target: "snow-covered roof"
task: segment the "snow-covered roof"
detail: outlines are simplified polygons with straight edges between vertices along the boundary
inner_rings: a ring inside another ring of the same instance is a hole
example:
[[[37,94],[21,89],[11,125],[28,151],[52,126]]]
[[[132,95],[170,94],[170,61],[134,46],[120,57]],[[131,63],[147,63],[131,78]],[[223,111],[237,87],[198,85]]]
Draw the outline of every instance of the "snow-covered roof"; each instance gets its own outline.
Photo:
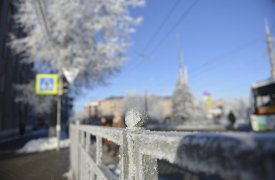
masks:
[[[275,78],[270,78],[270,79],[258,82],[254,83],[253,83],[251,87],[254,89],[261,87],[263,87],[271,84],[275,84]]]

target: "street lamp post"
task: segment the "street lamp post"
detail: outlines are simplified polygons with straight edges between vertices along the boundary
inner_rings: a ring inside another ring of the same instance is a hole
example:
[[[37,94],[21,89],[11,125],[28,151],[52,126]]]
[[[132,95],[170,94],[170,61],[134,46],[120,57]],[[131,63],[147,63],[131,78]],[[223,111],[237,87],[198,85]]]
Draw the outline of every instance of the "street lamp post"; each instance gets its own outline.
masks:
[[[62,88],[62,71],[59,69],[60,67],[57,68],[58,72],[58,93],[56,97],[57,99],[57,120],[56,127],[57,145],[57,149],[59,152],[60,146],[60,141],[61,123],[61,106]],[[46,35],[50,41],[53,45],[55,44],[52,38],[51,37],[49,28],[47,22],[46,18],[46,14],[43,11],[43,7],[40,1],[41,0],[38,0],[38,11],[36,6],[34,3],[34,7],[36,11],[38,17],[40,17],[42,21],[41,23],[42,23],[45,29]]]
[[[271,68],[271,77],[274,78],[275,78],[275,59],[273,51],[273,39],[272,39],[270,31],[268,26],[267,19],[266,21],[265,28],[267,41],[268,49],[269,56],[270,60]]]
[[[58,75],[59,79],[58,84],[58,89],[59,91],[57,95],[57,121],[56,125],[57,141],[57,151],[61,150],[60,149],[60,140],[61,124],[61,115],[62,107],[61,109],[62,97],[62,90],[63,84],[62,79],[63,81],[62,77],[63,79],[61,72],[59,71]]]

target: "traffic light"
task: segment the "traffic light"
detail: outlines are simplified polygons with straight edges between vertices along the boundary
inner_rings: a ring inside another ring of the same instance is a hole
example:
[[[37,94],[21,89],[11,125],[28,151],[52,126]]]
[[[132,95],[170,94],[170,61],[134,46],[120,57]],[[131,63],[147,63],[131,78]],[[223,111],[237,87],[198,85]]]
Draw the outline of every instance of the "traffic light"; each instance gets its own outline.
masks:
[[[62,94],[67,93],[69,89],[69,84],[66,79],[67,78],[63,77],[62,86]]]
[[[59,85],[60,85],[60,95],[64,95],[63,94],[68,92],[69,88],[69,84],[65,77],[63,76],[61,79],[61,81]]]

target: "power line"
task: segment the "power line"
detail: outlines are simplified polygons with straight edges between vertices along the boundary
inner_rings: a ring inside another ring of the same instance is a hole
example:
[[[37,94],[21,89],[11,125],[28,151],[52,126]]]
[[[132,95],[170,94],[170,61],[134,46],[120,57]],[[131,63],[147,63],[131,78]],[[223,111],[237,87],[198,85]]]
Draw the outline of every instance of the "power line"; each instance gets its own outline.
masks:
[[[158,34],[162,31],[163,28],[166,24],[175,10],[178,6],[181,1],[182,0],[177,0],[172,6],[171,8],[165,17],[156,30],[153,34],[152,38],[149,40],[147,42],[142,51],[143,52],[135,52],[138,56],[136,63],[133,64],[127,72],[132,72],[129,70],[132,70],[136,68],[136,66],[141,64],[145,61],[137,61],[141,59],[140,58],[144,59],[146,57],[148,59],[150,59],[150,56],[148,56],[144,53],[156,38]]]
[[[215,58],[214,57],[212,61],[208,61],[207,64],[202,65],[201,68],[205,67],[203,66],[208,66],[209,68],[209,66],[214,64],[224,62],[228,62],[226,61],[217,61],[223,59],[224,59],[234,54],[244,50],[251,46],[251,45],[255,45],[257,43],[261,42],[260,38],[256,38],[258,39],[255,39],[238,47],[234,49],[217,56]],[[155,87],[160,85],[164,82],[163,81],[169,80],[171,78],[165,78],[167,79],[163,79],[161,82],[155,83],[153,83],[154,88]],[[196,80],[198,76],[199,77],[201,77],[197,75],[199,74],[197,73],[195,77]],[[191,77],[194,78],[194,76]],[[199,72],[201,72],[200,70]]]
[[[165,17],[156,30],[153,34],[152,38],[149,40],[147,42],[143,49],[143,53],[137,52],[135,53],[139,56],[138,59],[139,60],[141,56],[144,60],[144,56],[148,57],[144,54],[144,53],[152,43],[161,31],[168,21],[175,10],[178,6],[181,1],[182,0],[177,0],[173,5]],[[136,63],[134,64],[140,63],[140,61]]]
[[[181,1],[182,0],[177,0],[171,8],[168,13],[163,20],[156,30],[156,31],[153,35],[153,36],[146,44],[144,49],[143,50],[144,53],[145,51],[152,43],[161,31],[164,26],[165,26],[168,21],[168,20],[171,16],[175,10],[178,6]]]
[[[44,10],[45,7],[42,7],[41,1],[40,0],[36,1],[38,2],[38,6],[42,19],[44,27],[48,37],[50,40],[51,42],[52,40],[51,34],[49,29],[48,24]]]
[[[199,72],[195,74],[195,77],[197,80],[198,75],[203,69],[202,68],[208,67],[212,65],[214,65],[218,63],[221,63],[228,62],[223,59],[233,55],[234,54],[242,51],[245,50],[251,46],[256,44],[260,42],[262,42],[261,38],[257,38],[253,40],[246,43],[238,47],[226,52],[219,55],[214,58],[212,59],[214,60],[209,61],[201,66],[200,67],[200,71],[196,71],[194,72]],[[150,85],[155,87],[160,85],[164,82],[163,81],[169,80],[171,78],[168,78],[164,79],[160,82],[154,83]],[[224,60],[223,61],[220,60],[222,59]],[[142,62],[139,63],[143,63],[143,60]],[[194,76],[192,76],[193,77],[194,79]]]
[[[200,70],[206,66],[208,67],[214,64],[218,63],[227,62],[225,61],[220,61],[218,60],[224,59],[234,54],[242,51],[246,49],[252,45],[256,45],[254,44],[261,42],[260,38],[256,38],[258,39],[255,39],[238,47],[234,49],[217,56],[215,58],[214,57],[212,61],[208,61],[207,64],[202,65],[200,69]],[[165,80],[169,80],[171,78],[166,78],[164,81],[164,78],[162,82],[154,83],[153,84],[154,87],[161,85]],[[196,71],[194,72],[198,72],[196,75],[195,73],[195,77],[197,80],[198,74],[202,71]],[[194,76],[191,77],[194,78]]]
[[[244,59],[241,64],[233,66],[235,67],[235,71],[239,70],[243,72],[243,74],[248,73],[248,72],[242,70],[246,69],[255,70],[253,69],[259,68],[257,67],[259,66],[255,67],[256,64],[252,64],[253,62],[257,62],[260,59],[262,59],[263,55],[260,56],[254,59]],[[213,74],[214,73],[210,74],[209,74],[206,76],[196,76],[194,80],[193,78],[193,83],[194,81],[198,86],[195,87],[200,88],[206,86],[205,83],[200,83],[202,82],[206,82],[204,81],[199,81],[197,80],[203,78],[207,77],[208,79],[212,77],[217,77],[217,71],[211,71],[215,73]],[[235,75],[233,72],[233,75],[231,70],[230,72],[232,73],[229,75],[226,73],[230,73],[226,71],[225,73],[223,70],[223,78],[225,77],[229,77],[229,76],[231,77]],[[247,60],[249,60],[251,66],[251,63],[253,66],[248,67],[247,62]]]
[[[187,10],[181,15],[177,21],[168,32],[167,34],[166,32],[166,36],[165,36],[160,40],[158,44],[153,50],[151,54],[154,54],[154,51],[157,50],[157,49],[169,36],[183,20],[188,16],[191,11],[199,1],[200,0],[195,0]],[[175,9],[177,4],[179,3],[177,0],[171,9],[168,14],[165,18],[163,22],[162,22],[160,26],[164,26],[166,23],[166,22],[169,18]],[[138,61],[135,66],[132,66],[134,67],[129,69],[132,70],[136,68],[136,66],[141,64],[145,61]],[[152,42],[152,41],[148,41],[150,45],[150,42]],[[155,39],[154,37],[151,39]],[[157,32],[158,34],[158,29]],[[159,32],[161,31],[160,29]],[[164,25],[162,25],[163,23]]]
[[[195,0],[191,5],[180,17],[177,21],[163,38],[158,42],[157,47],[156,45],[154,49],[153,49],[151,54],[154,54],[157,49],[162,45],[165,40],[166,42],[166,40],[169,36],[185,18],[189,15],[192,10],[197,4],[199,1],[200,0]]]
[[[163,84],[163,81],[169,80],[169,78],[165,78],[164,80],[163,78],[161,82],[159,82],[151,84],[151,86],[156,87],[158,87],[156,88],[161,91],[166,87],[162,87],[158,86]],[[245,85],[247,88],[247,83],[240,83],[242,84],[238,83],[240,84],[231,84],[233,85],[229,87],[229,91],[230,90],[234,88],[239,87],[241,85]],[[215,91],[228,90],[228,86],[227,88],[221,87],[220,88],[219,84],[215,84],[215,87],[218,87],[218,89],[215,88]],[[199,87],[194,88],[198,90],[200,89],[203,89],[207,88],[205,84],[201,85],[203,84],[199,84]],[[255,69],[256,71],[257,67],[252,67],[253,71]],[[239,69],[243,69],[241,67],[243,66],[239,66]],[[257,75],[259,72],[260,71],[257,71]],[[212,91],[213,89],[214,85],[213,87],[212,85]],[[254,62],[253,60],[252,62]]]
[[[262,41],[260,38],[256,38],[258,39],[255,39],[238,47],[234,49],[217,56],[212,60],[207,62],[208,63],[205,63],[198,68],[196,69],[198,70],[192,72],[195,72],[197,74],[201,72],[204,69],[202,68],[208,67],[216,63],[220,63],[225,62],[220,60],[223,59],[234,54],[242,51],[246,49],[252,45],[254,45]]]

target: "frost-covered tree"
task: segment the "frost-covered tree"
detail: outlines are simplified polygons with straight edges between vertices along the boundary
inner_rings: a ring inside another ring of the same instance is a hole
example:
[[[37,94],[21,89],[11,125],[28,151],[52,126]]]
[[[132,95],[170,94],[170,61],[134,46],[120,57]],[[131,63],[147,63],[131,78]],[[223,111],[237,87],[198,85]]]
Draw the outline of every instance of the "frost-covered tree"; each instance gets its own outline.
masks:
[[[173,119],[175,119],[177,121],[183,121],[191,118],[193,113],[194,107],[192,96],[187,85],[188,84],[181,84],[178,79],[178,81],[172,97],[172,113]]]
[[[235,115],[238,121],[239,120],[244,120],[248,121],[248,110],[250,106],[249,103],[248,98],[235,98],[237,99],[225,100],[224,104],[225,114],[226,115],[232,110]]]
[[[165,120],[164,119],[164,115],[163,110],[164,108],[161,102],[162,98],[153,94],[149,94],[144,96],[134,92],[131,93],[129,93],[124,97],[123,102],[123,112],[124,114],[130,110],[133,109],[135,109],[141,112],[145,112],[146,110],[146,105],[147,107],[147,112],[146,112],[149,117],[149,118],[161,121]]]
[[[162,101],[162,97],[157,96],[153,94],[148,94],[147,97],[148,114],[150,118],[157,120],[161,122],[163,122],[165,117],[163,104]]]
[[[171,122],[175,122],[177,124],[184,123],[182,122],[194,124],[200,123],[205,120],[206,115],[202,108],[195,104],[195,101],[190,90],[188,86],[187,79],[187,73],[186,69],[184,69],[182,62],[183,59],[181,51],[179,51],[179,76],[177,80],[176,86],[172,97],[172,117],[173,121]]]
[[[128,45],[128,34],[134,31],[134,26],[140,22],[141,18],[133,19],[129,13],[129,7],[137,6],[143,4],[143,0],[108,0],[94,1],[86,0],[82,1],[74,0],[21,0],[19,7],[19,13],[14,17],[19,25],[27,32],[27,36],[20,38],[13,37],[12,46],[18,53],[24,53],[26,62],[47,63],[51,65],[56,69],[60,70],[69,69],[78,69],[79,72],[75,82],[79,85],[94,85],[104,82],[106,78],[120,68],[121,64],[125,57],[125,51]]]
[[[182,61],[182,55],[180,52],[179,57],[179,76],[177,80],[176,86],[172,97],[172,116],[174,121],[180,123],[185,122],[183,121],[192,118],[192,116],[194,112],[194,104],[191,92],[190,91],[187,83],[186,74],[183,68]]]
[[[134,109],[138,110],[140,112],[144,112],[145,110],[145,105],[144,96],[140,96],[137,92],[130,92],[127,94],[126,95],[123,100],[123,104],[122,108],[123,108],[122,110],[123,114],[127,114],[125,113],[129,111],[129,110]]]
[[[128,35],[135,30],[135,26],[141,21],[141,18],[132,18],[129,12],[129,8],[143,5],[145,0],[103,0],[97,1],[85,0],[81,1],[77,0],[20,0],[18,4],[18,14],[14,17],[19,26],[24,30],[27,36],[21,37],[11,36],[11,46],[14,51],[24,57],[24,63],[34,63],[37,71],[41,71],[40,66],[45,66],[50,67],[50,71],[54,72],[67,70],[68,71],[78,70],[78,74],[74,82],[78,89],[82,87],[92,87],[106,82],[109,77],[119,70],[125,57],[125,52],[128,45]],[[37,100],[30,100],[30,98],[25,98],[26,102],[31,103],[34,107],[42,104],[36,104],[41,98],[34,95],[30,97]],[[25,91],[29,90],[30,84],[19,87]]]
[[[25,103],[27,100],[29,104],[30,104],[35,106],[32,106],[32,112],[36,114],[42,114],[49,113],[51,112],[51,108],[50,108],[54,99],[54,97],[52,96],[40,96],[35,98],[34,96],[35,94],[35,87],[34,89],[35,83],[33,79],[30,83],[21,85],[15,85],[15,88],[22,94],[16,98],[16,101]]]

